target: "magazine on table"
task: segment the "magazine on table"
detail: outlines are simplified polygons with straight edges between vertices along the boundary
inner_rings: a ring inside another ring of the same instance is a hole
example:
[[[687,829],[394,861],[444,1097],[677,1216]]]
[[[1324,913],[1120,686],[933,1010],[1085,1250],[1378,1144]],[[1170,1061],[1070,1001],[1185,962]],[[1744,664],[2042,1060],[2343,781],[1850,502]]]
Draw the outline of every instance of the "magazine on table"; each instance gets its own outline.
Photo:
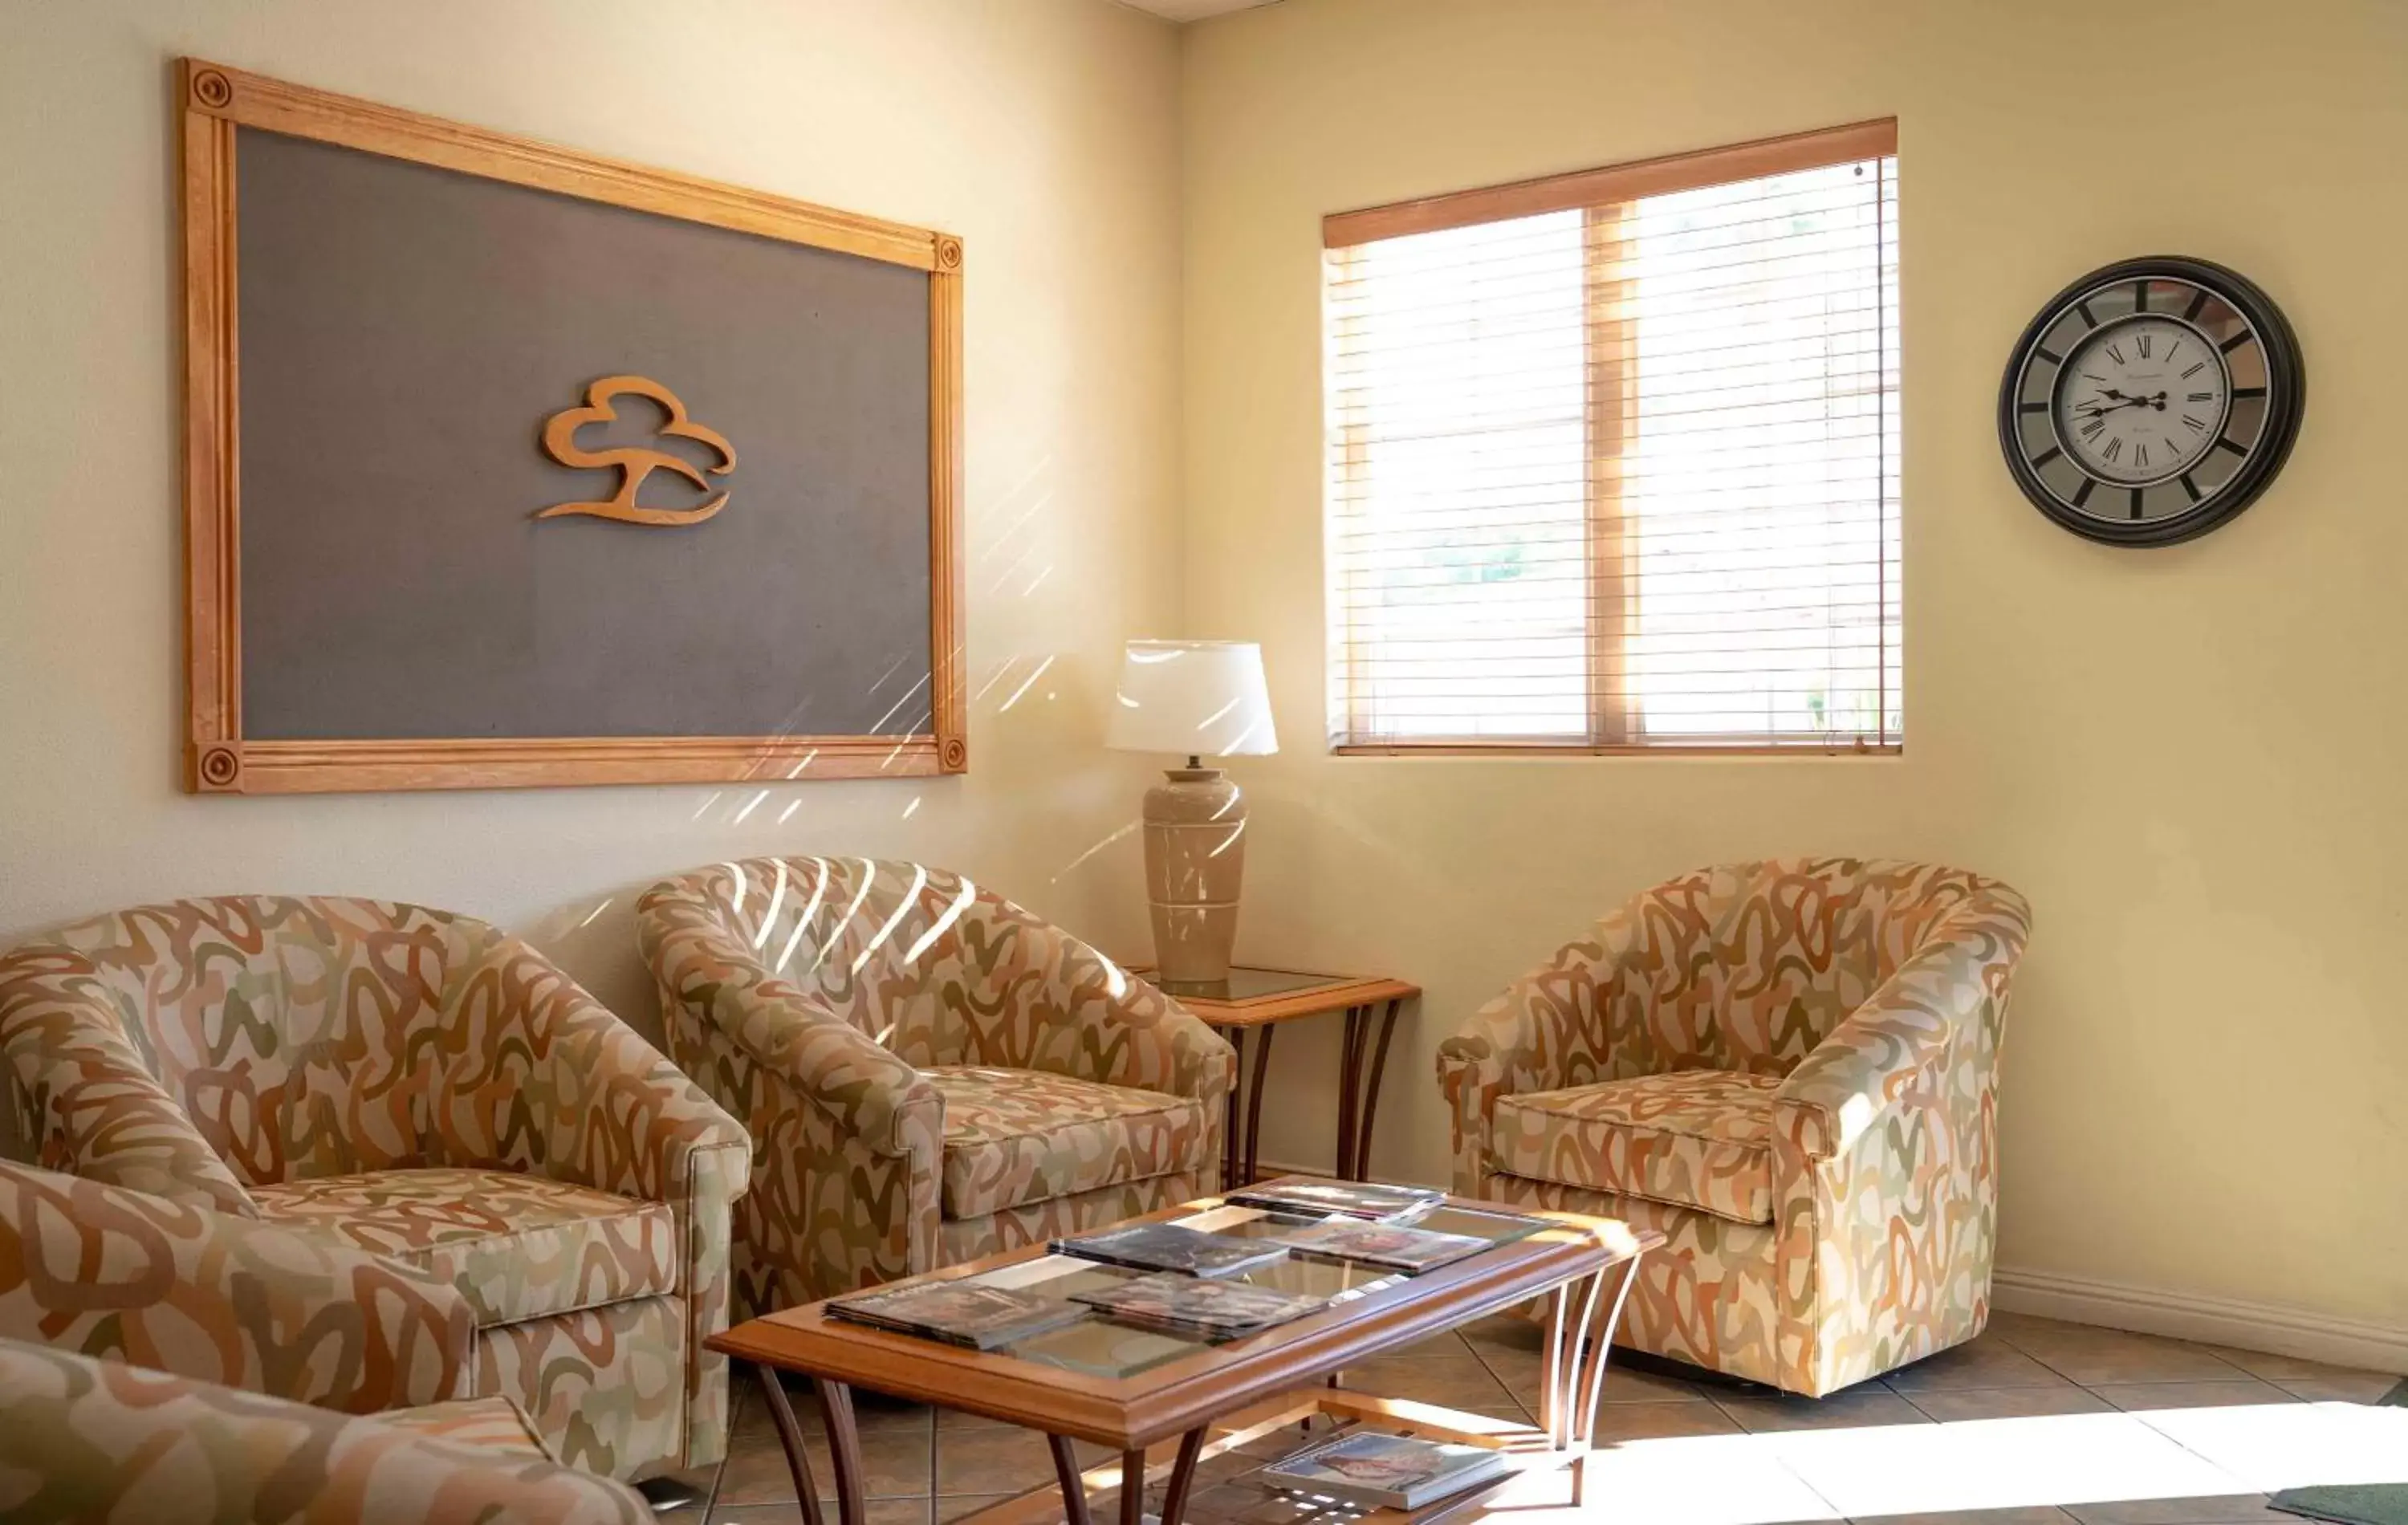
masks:
[[[985,1350],[1075,1321],[1085,1315],[1078,1304],[1010,1288],[977,1285],[965,1280],[951,1280],[880,1291],[829,1302],[825,1308],[832,1316]]]
[[[1512,1465],[1507,1454],[1498,1450],[1390,1434],[1359,1432],[1298,1453],[1262,1470],[1262,1478],[1277,1486],[1359,1504],[1412,1511],[1504,1472]]]
[[[1362,1263],[1415,1274],[1493,1248],[1493,1241],[1468,1235],[1440,1232],[1414,1227],[1338,1217],[1281,1231],[1279,1241],[1300,1255]]]
[[[1141,1224],[1052,1242],[1052,1252],[1139,1270],[1170,1272],[1203,1277],[1226,1276],[1283,1260],[1287,1251],[1276,1243],[1223,1235],[1168,1224]]]
[[[1443,1193],[1433,1188],[1327,1181],[1308,1177],[1290,1176],[1257,1184],[1226,1194],[1228,1201],[1278,1212],[1340,1216],[1370,1219],[1386,1218],[1432,1205],[1443,1200]]]
[[[1329,1299],[1319,1295],[1285,1293],[1232,1282],[1200,1279],[1177,1273],[1158,1273],[1111,1288],[1075,1293],[1073,1299],[1120,1320],[1146,1327],[1192,1332],[1215,1340],[1236,1339],[1325,1308]]]

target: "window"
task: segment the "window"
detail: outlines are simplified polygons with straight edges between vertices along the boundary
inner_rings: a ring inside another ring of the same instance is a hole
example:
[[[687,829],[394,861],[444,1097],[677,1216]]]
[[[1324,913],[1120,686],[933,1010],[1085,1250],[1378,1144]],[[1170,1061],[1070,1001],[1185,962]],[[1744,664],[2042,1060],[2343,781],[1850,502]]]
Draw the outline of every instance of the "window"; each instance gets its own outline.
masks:
[[[1896,125],[1885,122],[1330,217],[1324,225],[1331,735],[1339,750],[1450,748],[1894,750],[1901,741]]]

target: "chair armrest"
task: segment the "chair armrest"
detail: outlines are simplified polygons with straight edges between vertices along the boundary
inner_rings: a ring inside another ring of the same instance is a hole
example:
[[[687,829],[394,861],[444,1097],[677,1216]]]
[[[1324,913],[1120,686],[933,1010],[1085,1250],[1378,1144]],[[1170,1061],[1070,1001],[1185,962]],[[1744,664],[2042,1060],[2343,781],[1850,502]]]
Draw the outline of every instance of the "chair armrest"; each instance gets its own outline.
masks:
[[[1773,1134],[1811,1159],[1831,1159],[1845,1153],[1875,1128],[1891,1109],[1946,1087],[1945,1072],[1968,1043],[1985,1050],[1984,1062],[1994,1064],[2011,977],[2028,937],[2029,910],[2019,894],[1994,885],[1956,908],[1868,1000],[1835,1028],[1784,1080],[1773,1100]]]
[[[466,1297],[443,1277],[308,1235],[89,1180],[0,1161],[0,1337],[35,1341],[347,1412],[362,1413],[466,1396],[473,1382],[474,1314]]]
[[[342,1519],[357,1525],[398,1525],[440,1519],[545,1521],[557,1525],[636,1525],[652,1518],[638,1495],[614,1482],[563,1467],[536,1451],[503,1450],[437,1437],[382,1418],[348,1416],[168,1374],[0,1339],[0,1493],[41,1519],[155,1518],[230,1524],[263,1519]]]
[[[1627,909],[1601,919],[1587,937],[1564,945],[1542,966],[1521,977],[1475,1013],[1455,1035],[1441,1041],[1435,1059],[1439,1079],[1451,1110],[1455,1188],[1475,1195],[1484,1176],[1490,1122],[1496,1103],[1502,1096],[1561,1088],[1601,1079],[1611,1049],[1606,1018],[1611,1003],[1623,996],[1626,965],[1641,943],[1641,923]]]
[[[750,1061],[784,1082],[827,1115],[837,1132],[882,1156],[901,1157],[933,1145],[935,1119],[942,1105],[936,1090],[916,1070],[811,994],[768,970],[682,885],[674,881],[647,894],[638,907],[638,943],[659,984],[665,1007],[679,1006],[703,1030],[715,1031]],[[675,1031],[675,1014],[665,1010],[665,1022]]]
[[[77,1175],[247,1218],[257,1215],[248,1193],[154,1075],[131,1040],[112,992],[89,957],[62,944],[34,942],[0,958],[0,1052],[5,1054],[25,1134],[41,1164]]]

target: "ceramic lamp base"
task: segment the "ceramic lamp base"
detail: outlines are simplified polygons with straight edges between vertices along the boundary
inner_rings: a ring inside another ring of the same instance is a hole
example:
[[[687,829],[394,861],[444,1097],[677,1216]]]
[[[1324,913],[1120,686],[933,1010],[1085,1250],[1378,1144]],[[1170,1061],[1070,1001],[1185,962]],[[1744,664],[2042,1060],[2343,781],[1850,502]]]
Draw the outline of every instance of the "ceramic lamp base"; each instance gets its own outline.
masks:
[[[1197,767],[1166,770],[1166,782],[1147,792],[1143,816],[1146,872],[1159,980],[1173,984],[1208,983],[1226,980],[1234,943],[1243,870],[1245,813],[1240,791],[1221,770]]]

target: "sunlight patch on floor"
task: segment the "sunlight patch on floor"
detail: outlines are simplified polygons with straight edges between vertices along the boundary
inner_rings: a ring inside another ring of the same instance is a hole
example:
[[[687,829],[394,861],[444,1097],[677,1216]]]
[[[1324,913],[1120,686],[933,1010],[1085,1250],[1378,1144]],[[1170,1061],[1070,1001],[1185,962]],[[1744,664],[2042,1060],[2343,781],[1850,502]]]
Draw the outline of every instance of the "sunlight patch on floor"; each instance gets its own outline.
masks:
[[[1628,1441],[1601,1449],[1589,1460],[1586,1509],[1566,1508],[1563,1478],[1534,1475],[1486,1512],[1529,1525],[1598,1517],[1671,1525],[1776,1525],[1780,1522],[2229,1496],[2315,1484],[2408,1483],[2408,1409],[2315,1403],[2092,1414]]]

